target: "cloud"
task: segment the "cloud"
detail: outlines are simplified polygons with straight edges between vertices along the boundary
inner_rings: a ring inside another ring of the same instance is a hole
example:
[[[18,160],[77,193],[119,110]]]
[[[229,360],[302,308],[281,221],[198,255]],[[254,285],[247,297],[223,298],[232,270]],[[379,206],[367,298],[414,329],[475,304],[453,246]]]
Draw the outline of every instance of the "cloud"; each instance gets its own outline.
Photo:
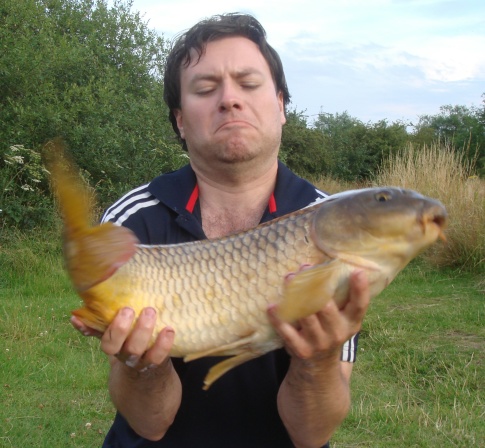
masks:
[[[353,0],[300,0],[296,3],[292,0],[216,0],[206,3],[193,0],[134,0],[133,8],[146,13],[143,18],[151,20],[148,25],[169,38],[193,25],[202,18],[224,12],[238,11],[251,13],[259,19],[267,31],[269,40],[282,57],[294,103],[300,110],[306,109],[312,116],[322,109],[330,113],[346,111],[362,120],[397,119],[403,118],[414,120],[418,114],[435,114],[441,105],[479,103],[485,90],[485,30],[484,26],[485,4],[483,0]]]

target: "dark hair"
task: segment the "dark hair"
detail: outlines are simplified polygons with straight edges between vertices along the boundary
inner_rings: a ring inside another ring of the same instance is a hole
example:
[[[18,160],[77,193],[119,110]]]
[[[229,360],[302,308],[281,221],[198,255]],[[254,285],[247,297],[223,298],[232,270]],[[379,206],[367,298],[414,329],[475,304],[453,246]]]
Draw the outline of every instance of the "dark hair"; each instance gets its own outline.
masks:
[[[191,50],[195,50],[198,55],[198,61],[203,56],[206,43],[226,37],[239,36],[245,37],[256,43],[268,64],[275,83],[277,92],[282,92],[285,109],[290,100],[290,96],[285,77],[281,60],[277,52],[267,43],[265,31],[261,24],[252,15],[236,13],[230,13],[215,16],[201,21],[179,36],[175,42],[167,58],[164,76],[164,99],[169,109],[169,118],[176,134],[180,137],[180,133],[177,126],[174,110],[181,108],[181,73],[182,67],[187,67],[192,63]]]

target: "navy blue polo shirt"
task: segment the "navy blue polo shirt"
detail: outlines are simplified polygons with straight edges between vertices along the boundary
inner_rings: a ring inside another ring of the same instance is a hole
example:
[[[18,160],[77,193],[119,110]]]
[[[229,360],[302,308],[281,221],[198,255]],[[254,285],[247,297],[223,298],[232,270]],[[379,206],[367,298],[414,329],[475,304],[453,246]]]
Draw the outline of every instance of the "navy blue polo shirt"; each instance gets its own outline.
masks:
[[[137,435],[118,412],[104,443],[103,448],[167,447],[178,448],[223,448],[294,447],[277,412],[277,393],[289,366],[289,357],[284,349],[279,349],[244,364],[230,371],[214,383],[208,391],[202,390],[203,379],[210,368],[222,358],[208,357],[185,363],[179,358],[173,358],[173,363],[182,383],[182,400],[180,408],[173,423],[162,440],[151,442]],[[196,175],[188,164],[179,170],[159,176],[150,183],[128,193],[106,211],[103,220],[128,227],[134,232],[142,244],[167,244],[187,242],[206,238],[201,223]],[[326,196],[307,181],[298,177],[279,162],[276,186],[260,222],[265,222],[302,208]],[[346,349],[345,357],[355,358],[355,344]]]

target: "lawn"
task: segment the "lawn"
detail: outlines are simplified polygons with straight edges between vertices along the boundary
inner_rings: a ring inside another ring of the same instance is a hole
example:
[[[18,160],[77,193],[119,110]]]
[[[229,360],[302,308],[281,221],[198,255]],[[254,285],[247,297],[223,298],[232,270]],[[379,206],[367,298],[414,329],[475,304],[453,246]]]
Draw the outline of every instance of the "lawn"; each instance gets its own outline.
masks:
[[[333,447],[485,447],[485,364],[485,294],[476,277],[454,271],[435,271],[419,261],[407,268],[372,304],[363,327],[352,383],[353,406],[349,416],[333,439]],[[64,274],[57,237],[53,234],[29,240],[23,235],[14,234],[0,241],[0,370],[1,378],[0,447],[99,447],[110,425],[114,412],[107,393],[107,364],[96,340],[84,338],[69,325],[69,312],[80,304]]]

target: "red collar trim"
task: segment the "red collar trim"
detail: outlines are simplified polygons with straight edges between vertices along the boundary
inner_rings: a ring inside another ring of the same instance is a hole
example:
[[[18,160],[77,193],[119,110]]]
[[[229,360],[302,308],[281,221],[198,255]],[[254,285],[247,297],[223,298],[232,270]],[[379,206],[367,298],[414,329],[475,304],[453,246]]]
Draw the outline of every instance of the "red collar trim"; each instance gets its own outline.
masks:
[[[185,207],[186,209],[189,213],[193,213],[195,206],[199,196],[199,188],[197,184],[196,184]],[[274,195],[274,193],[272,193],[269,199],[268,206],[270,214],[271,213],[275,213],[277,210],[276,201]]]
[[[275,213],[277,210],[276,201],[274,195],[274,193],[272,193],[269,199],[268,207],[270,213]]]
[[[186,205],[186,209],[189,213],[193,213],[194,208],[199,196],[199,189],[198,184],[196,184]]]

